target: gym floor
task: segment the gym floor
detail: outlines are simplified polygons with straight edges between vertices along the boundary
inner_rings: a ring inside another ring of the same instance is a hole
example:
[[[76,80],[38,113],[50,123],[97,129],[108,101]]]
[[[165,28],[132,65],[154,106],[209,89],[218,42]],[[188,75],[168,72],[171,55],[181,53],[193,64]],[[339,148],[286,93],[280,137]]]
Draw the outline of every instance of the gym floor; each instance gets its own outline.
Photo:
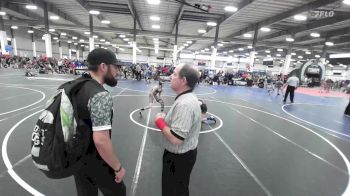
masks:
[[[344,116],[343,112],[348,102],[347,98],[318,97],[296,93],[294,104],[283,104],[281,96],[269,95],[265,89],[225,86],[208,86],[200,85],[196,90],[197,95],[207,103],[209,112],[219,119],[215,125],[203,125],[199,141],[197,161],[192,172],[190,186],[190,193],[195,196],[270,195],[330,195],[350,195],[349,177],[350,165],[350,117]],[[57,180],[48,179],[33,165],[30,155],[31,134],[35,123],[46,101],[60,84],[74,77],[71,76],[55,75],[42,75],[32,78],[26,78],[22,70],[0,69],[0,135],[2,147],[2,160],[0,164],[0,195],[38,195],[67,196],[76,195],[73,177]],[[148,91],[155,83],[148,85],[143,81],[121,80],[116,88],[108,88],[114,98],[114,120],[112,136],[114,148],[127,172],[124,180],[130,196],[161,196],[161,173],[163,149],[160,144],[161,135],[155,128],[153,121],[155,114],[161,110],[156,102],[152,109],[144,112],[142,119],[136,110],[148,104]],[[167,106],[171,106],[175,96],[166,82],[163,98]]]

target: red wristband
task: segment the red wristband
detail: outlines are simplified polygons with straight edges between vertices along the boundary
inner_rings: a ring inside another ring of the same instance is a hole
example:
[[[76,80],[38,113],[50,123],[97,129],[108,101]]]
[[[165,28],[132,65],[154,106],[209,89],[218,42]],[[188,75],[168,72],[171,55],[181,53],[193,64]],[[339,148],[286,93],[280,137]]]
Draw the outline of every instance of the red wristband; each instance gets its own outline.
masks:
[[[155,123],[158,128],[162,131],[163,131],[164,127],[167,126],[167,125],[164,120],[164,118],[159,118],[157,119],[156,119]]]

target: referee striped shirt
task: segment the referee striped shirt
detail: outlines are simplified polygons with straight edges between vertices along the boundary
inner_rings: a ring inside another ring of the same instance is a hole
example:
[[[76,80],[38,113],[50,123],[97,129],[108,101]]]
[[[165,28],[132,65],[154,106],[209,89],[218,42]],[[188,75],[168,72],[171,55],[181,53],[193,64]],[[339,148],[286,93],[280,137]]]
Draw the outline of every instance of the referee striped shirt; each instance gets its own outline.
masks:
[[[180,145],[174,145],[163,136],[163,144],[165,149],[172,153],[179,154],[185,153],[196,148],[198,144],[198,138],[200,133],[201,127],[201,114],[200,105],[198,99],[196,95],[190,91],[186,91],[186,92],[179,94],[176,98],[174,103],[165,117],[165,121],[170,128],[173,135],[179,139],[183,140],[183,143]]]

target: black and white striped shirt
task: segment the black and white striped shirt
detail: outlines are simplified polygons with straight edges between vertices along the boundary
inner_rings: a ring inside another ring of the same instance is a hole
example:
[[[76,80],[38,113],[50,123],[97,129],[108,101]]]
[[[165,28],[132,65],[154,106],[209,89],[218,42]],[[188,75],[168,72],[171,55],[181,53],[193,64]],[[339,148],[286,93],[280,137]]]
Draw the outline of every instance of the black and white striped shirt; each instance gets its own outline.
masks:
[[[190,91],[187,91],[177,96],[174,103],[165,117],[165,121],[170,128],[174,136],[178,137],[180,139],[184,142],[180,145],[174,145],[163,136],[163,144],[166,150],[173,153],[178,154],[185,153],[196,148],[198,144],[198,138],[200,133],[201,127],[201,111],[197,96]]]

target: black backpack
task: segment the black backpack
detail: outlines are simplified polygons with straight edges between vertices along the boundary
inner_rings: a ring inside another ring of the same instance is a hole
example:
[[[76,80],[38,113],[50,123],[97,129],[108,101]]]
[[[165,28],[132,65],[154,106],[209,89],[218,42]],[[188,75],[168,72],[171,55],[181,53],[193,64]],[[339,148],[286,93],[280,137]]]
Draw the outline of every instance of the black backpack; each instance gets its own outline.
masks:
[[[90,140],[91,128],[84,122],[80,119],[77,113],[77,93],[84,83],[92,79],[82,77],[81,78],[68,82],[59,87],[56,93],[46,104],[46,109],[41,114],[34,128],[31,145],[31,153],[34,165],[42,171],[47,177],[56,179],[68,177],[78,171],[82,164],[81,160],[89,147]]]

